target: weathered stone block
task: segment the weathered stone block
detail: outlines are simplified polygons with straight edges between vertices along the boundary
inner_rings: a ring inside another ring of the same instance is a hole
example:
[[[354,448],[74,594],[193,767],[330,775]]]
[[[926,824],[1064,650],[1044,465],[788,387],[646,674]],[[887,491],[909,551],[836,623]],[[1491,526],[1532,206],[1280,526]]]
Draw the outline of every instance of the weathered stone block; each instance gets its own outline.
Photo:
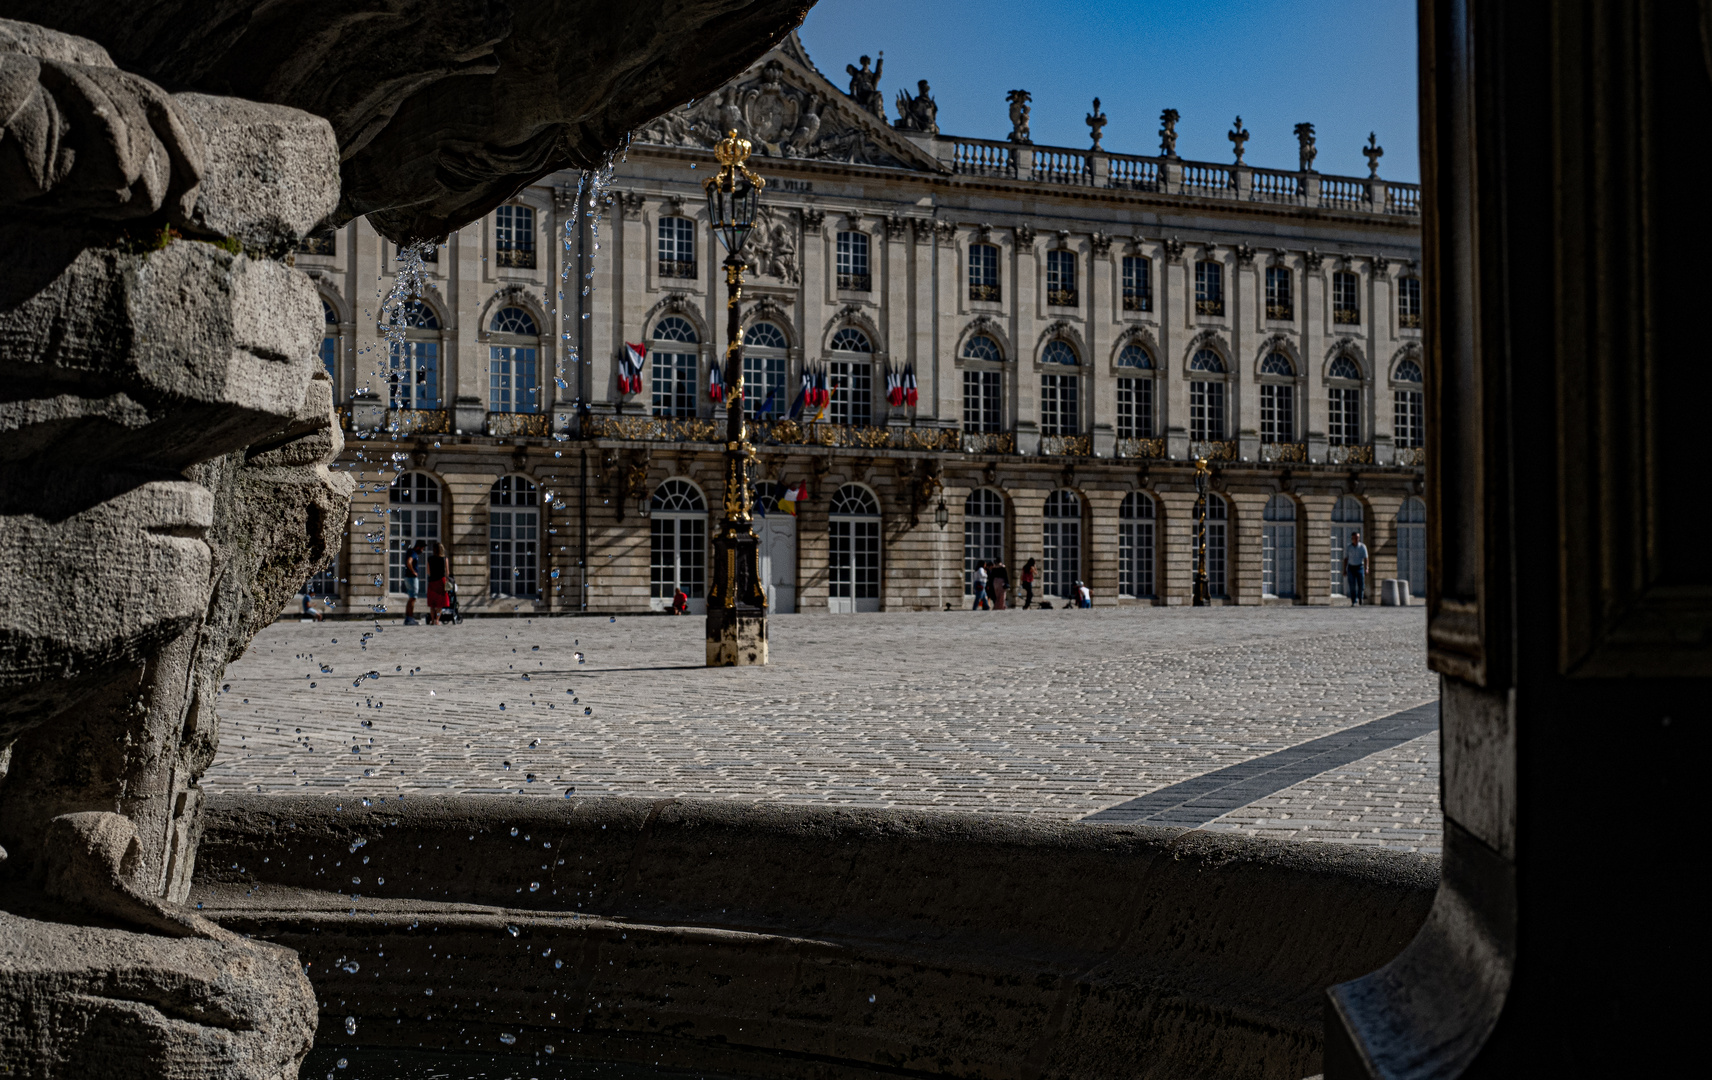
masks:
[[[235,237],[247,247],[270,251],[283,250],[314,230],[338,205],[338,147],[331,126],[325,119],[296,109],[226,97],[187,93],[173,98],[182,115],[193,123],[203,137],[204,173],[190,217],[190,224],[213,235]]]

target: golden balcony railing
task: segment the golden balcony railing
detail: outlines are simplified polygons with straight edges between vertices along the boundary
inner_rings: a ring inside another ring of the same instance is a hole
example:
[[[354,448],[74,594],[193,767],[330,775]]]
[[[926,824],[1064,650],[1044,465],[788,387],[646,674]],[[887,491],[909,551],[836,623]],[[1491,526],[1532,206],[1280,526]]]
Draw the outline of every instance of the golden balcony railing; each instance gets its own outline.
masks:
[[[841,290],[863,292],[871,292],[871,274],[837,274],[837,288]]]
[[[1372,464],[1374,460],[1374,447],[1370,444],[1352,444],[1350,445],[1336,445],[1328,447],[1328,462],[1332,464]]]
[[[1419,329],[1422,325],[1422,317],[1417,311],[1416,313],[1402,313],[1399,317],[1399,324],[1401,328]]]
[[[673,442],[723,442],[725,434],[725,423],[719,420],[696,418],[675,418],[643,416],[588,417],[584,430],[590,437],[630,441]]]
[[[1191,459],[1205,458],[1209,461],[1237,461],[1237,443],[1233,441],[1191,441],[1188,447],[1188,454]]]
[[[1359,309],[1351,308],[1334,308],[1334,324],[1359,325],[1361,320]]]
[[[1140,311],[1144,312],[1152,310],[1151,297],[1150,293],[1131,290],[1125,290],[1122,299],[1123,310],[1130,311]]]
[[[969,289],[969,298],[973,301],[997,302],[1001,300],[1001,290],[998,284],[970,284]]]
[[[962,432],[961,437],[961,445],[964,452],[975,454],[1014,454],[1016,447],[1014,432]]]
[[[1270,320],[1285,321],[1293,321],[1293,305],[1287,304],[1267,303],[1266,308],[1266,318]]]
[[[832,424],[782,420],[770,422],[749,422],[750,435],[757,445],[801,445],[848,448],[953,451],[961,449],[961,433],[954,429]],[[726,433],[725,420],[697,418],[625,417],[588,418],[584,430],[592,437],[627,441],[723,443]]]
[[[523,437],[545,438],[551,434],[551,417],[550,413],[488,412],[487,417],[487,434],[492,437],[508,438]]]
[[[1272,442],[1260,444],[1259,460],[1264,463],[1304,463],[1308,462],[1306,443]]]
[[[662,260],[658,260],[658,276],[662,278],[694,279],[698,277],[697,263],[689,260]]]
[[[1413,467],[1424,467],[1426,463],[1425,447],[1401,447],[1396,450],[1396,464],[1400,466]]]
[[[1091,456],[1091,435],[1049,435],[1040,437],[1040,454],[1048,456]]]
[[[1225,312],[1223,300],[1205,300],[1197,299],[1195,303],[1196,315],[1222,317]]]
[[[532,269],[536,267],[536,257],[533,247],[513,247],[500,249],[496,253],[497,266],[504,267]]]
[[[1116,442],[1116,456],[1123,458],[1145,458],[1162,459],[1166,457],[1165,439],[1161,437],[1153,438],[1119,438]]]
[[[1078,295],[1075,289],[1054,289],[1048,291],[1048,304],[1052,306],[1069,307],[1078,307]]]

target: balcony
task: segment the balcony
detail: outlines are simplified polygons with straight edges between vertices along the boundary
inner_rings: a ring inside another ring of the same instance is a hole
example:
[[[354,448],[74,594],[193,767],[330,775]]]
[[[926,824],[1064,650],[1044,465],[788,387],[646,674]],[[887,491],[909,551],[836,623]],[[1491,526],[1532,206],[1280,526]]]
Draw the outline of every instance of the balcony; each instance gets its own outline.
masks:
[[[485,423],[488,436],[503,438],[545,438],[551,434],[551,417],[549,413],[489,412]]]
[[[310,235],[305,237],[296,245],[295,252],[299,254],[322,256],[337,256],[336,232],[331,231]]]
[[[1395,452],[1395,463],[1400,466],[1409,467],[1424,467],[1426,463],[1425,447],[1418,446],[1416,447],[1398,447]]]
[[[498,266],[507,268],[532,269],[536,268],[536,257],[533,247],[513,247],[509,248],[500,248],[496,253],[496,261]]]
[[[1361,321],[1359,308],[1334,308],[1334,323],[1346,325],[1359,325]]]
[[[1166,457],[1165,438],[1120,438],[1116,440],[1115,455],[1120,458],[1141,458],[1162,459]]]
[[[841,274],[837,275],[837,289],[842,290],[860,292],[871,292],[871,275],[866,273],[858,274]]]
[[[955,429],[843,425],[783,420],[748,424],[752,437],[758,445],[801,445],[840,448],[958,451],[962,446],[963,435]],[[642,416],[624,417],[591,417],[583,428],[590,437],[626,441],[723,443],[727,429],[725,420],[690,418],[674,419]]]
[[[1001,290],[998,284],[970,284],[969,289],[969,297],[970,301],[997,302],[1001,301]]]
[[[1148,312],[1152,310],[1151,292],[1138,292],[1126,289],[1123,294],[1122,303],[1123,310],[1130,311]]]
[[[1092,456],[1091,435],[1044,435],[1040,441],[1040,453],[1045,456]]]
[[[1075,289],[1053,289],[1048,291],[1048,304],[1052,306],[1067,307],[1073,308],[1078,306],[1078,295]]]
[[[1374,464],[1374,447],[1370,444],[1350,444],[1348,445],[1334,445],[1327,448],[1327,463],[1340,465],[1349,464]]]
[[[1188,446],[1188,452],[1190,459],[1204,458],[1209,461],[1237,461],[1237,443],[1233,441],[1191,441]]]
[[[365,399],[359,396],[353,403],[339,406],[336,410],[341,429],[347,431],[371,431],[383,436],[398,436],[448,434],[452,431],[452,414],[450,410],[383,409],[373,398]]]
[[[1266,316],[1267,320],[1286,321],[1294,321],[1293,305],[1289,304],[1267,303],[1266,308]]]
[[[961,436],[962,449],[965,453],[976,454],[1011,454],[1015,452],[1016,444],[1014,433],[1006,432],[989,432],[985,433],[965,432]]]
[[[1196,299],[1195,304],[1196,314],[1200,316],[1223,317],[1225,313],[1225,307],[1222,299]]]
[[[689,260],[659,260],[657,270],[658,276],[662,278],[688,279],[692,280],[698,277],[697,263]]]
[[[1307,448],[1305,443],[1272,442],[1260,444],[1259,460],[1264,463],[1308,463]]]
[[[1402,328],[1413,329],[1420,329],[1422,325],[1422,319],[1419,312],[1412,313],[1402,313],[1399,317],[1399,326]]]

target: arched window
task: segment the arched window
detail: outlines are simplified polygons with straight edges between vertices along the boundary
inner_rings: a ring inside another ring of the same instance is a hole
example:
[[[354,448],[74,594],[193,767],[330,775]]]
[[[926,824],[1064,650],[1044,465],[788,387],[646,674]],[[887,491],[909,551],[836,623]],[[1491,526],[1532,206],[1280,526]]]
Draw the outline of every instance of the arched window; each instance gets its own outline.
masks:
[[[1416,448],[1424,445],[1424,402],[1421,387],[1423,380],[1421,369],[1413,360],[1405,358],[1397,364],[1393,378],[1394,383],[1398,384],[1394,391],[1394,435],[1395,445],[1402,448]]]
[[[977,433],[991,433],[1003,430],[1003,391],[1004,373],[1001,366],[1003,356],[998,344],[992,337],[976,333],[966,341],[962,352],[963,366],[963,431]]]
[[[498,480],[490,490],[489,530],[490,550],[489,563],[490,595],[535,599],[540,596],[539,554],[540,534],[539,494],[535,484],[522,476],[506,476]]]
[[[497,266],[530,269],[535,268],[534,222],[535,214],[532,208],[520,205],[505,205],[497,208],[495,223],[495,242],[496,262]]]
[[[1153,360],[1149,353],[1139,345],[1132,343],[1121,348],[1116,363],[1122,373],[1117,380],[1117,407],[1116,438],[1151,438],[1154,430],[1154,395]]]
[[[972,491],[965,501],[964,542],[965,596],[973,596],[975,571],[982,562],[998,562],[1003,560],[1003,549],[1005,518],[1005,505],[1002,495],[994,490],[982,488]]]
[[[656,417],[692,417],[697,415],[699,398],[698,381],[699,362],[696,345],[700,339],[693,325],[685,319],[674,315],[660,319],[653,330],[651,354],[651,413]]]
[[[1262,550],[1262,596],[1286,598],[1297,596],[1296,553],[1297,549],[1296,530],[1297,507],[1294,501],[1287,495],[1280,493],[1272,496],[1263,511]]]
[[[695,247],[695,226],[692,220],[684,217],[664,216],[659,219],[658,232],[658,275],[662,278],[695,279],[698,275]]]
[[[1354,445],[1361,443],[1361,400],[1362,396],[1361,371],[1355,360],[1347,355],[1339,355],[1330,365],[1327,378],[1328,406],[1327,437],[1329,445]]]
[[[999,275],[998,247],[990,244],[973,244],[969,250],[969,298],[973,301],[997,302],[1002,298]]]
[[[325,328],[320,350],[321,359],[328,376],[333,384],[335,401],[339,400],[339,381],[338,372],[341,353],[341,338],[337,312],[324,297],[322,301]]]
[[[1405,499],[1396,516],[1398,543],[1398,577],[1408,581],[1412,596],[1424,596],[1427,588],[1426,545],[1425,527],[1426,507],[1420,498],[1410,497]]]
[[[873,389],[871,356],[873,349],[868,337],[858,329],[846,326],[836,331],[828,345],[832,355],[828,368],[831,393],[830,418],[834,423],[866,427],[872,423]]]
[[[431,552],[433,545],[441,539],[440,519],[441,487],[433,477],[422,473],[405,473],[398,476],[391,485],[389,493],[388,593],[401,594],[406,591],[404,570],[405,554],[419,540],[425,542],[425,552]],[[425,559],[419,580],[422,588],[426,587],[426,566]]]
[[[533,317],[522,307],[510,306],[497,310],[490,322],[490,385],[489,408],[495,412],[535,413],[541,409],[538,382],[539,330]]]
[[[1070,436],[1079,434],[1079,375],[1048,370],[1041,374],[1040,433],[1049,436]],[[1041,363],[1058,367],[1074,367],[1079,364],[1079,358],[1073,346],[1066,340],[1056,338],[1046,343],[1041,355]]]
[[[1155,563],[1156,541],[1154,500],[1144,492],[1130,492],[1120,505],[1119,528],[1119,596],[1131,598],[1148,598],[1155,596]]]
[[[786,388],[788,360],[788,338],[778,326],[770,322],[761,321],[753,324],[744,332],[744,406],[747,413],[758,420],[776,419],[785,414],[791,404]]]
[[[871,282],[869,256],[869,237],[863,231],[838,231],[836,238],[836,259],[837,289],[865,292],[871,291]]]
[[[1406,276],[1398,279],[1398,306],[1399,324],[1401,328],[1419,329],[1422,325],[1421,302],[1421,283],[1419,278],[1412,276]]]
[[[1042,546],[1042,586],[1044,595],[1068,601],[1075,597],[1077,584],[1080,580],[1081,532],[1081,502],[1076,493],[1064,488],[1051,493],[1044,502]]]
[[[1053,306],[1078,307],[1078,301],[1076,256],[1074,252],[1063,250],[1047,251],[1047,278],[1048,304]]]
[[[650,502],[651,580],[650,607],[655,610],[668,610],[677,592],[680,588],[688,596],[692,613],[705,614],[707,547],[707,504],[700,490],[686,479],[665,480],[654,492]]]
[[[1262,360],[1260,368],[1260,434],[1262,443],[1294,443],[1296,430],[1294,405],[1296,369],[1290,358],[1282,352],[1273,351]]]
[[[1364,508],[1361,502],[1353,496],[1345,495],[1338,499],[1332,511],[1330,539],[1330,566],[1331,596],[1345,596],[1346,592],[1343,565],[1345,550],[1354,534],[1364,531]]]
[[[433,308],[421,300],[414,300],[393,311],[389,317],[389,326],[402,327],[404,340],[389,345],[389,404],[391,408],[429,410],[440,409],[440,360],[441,325]]]
[[[881,570],[881,520],[879,504],[870,490],[856,484],[845,484],[837,490],[830,507],[829,530],[829,610],[835,613],[869,612],[879,610]]]
[[[1193,354],[1189,366],[1191,372],[1190,391],[1190,440],[1195,441],[1218,441],[1226,438],[1226,411],[1225,378],[1226,366],[1222,357],[1214,349],[1202,348]]]
[[[1209,492],[1207,498],[1206,534],[1208,595],[1213,598],[1228,598],[1228,505],[1222,496]]]

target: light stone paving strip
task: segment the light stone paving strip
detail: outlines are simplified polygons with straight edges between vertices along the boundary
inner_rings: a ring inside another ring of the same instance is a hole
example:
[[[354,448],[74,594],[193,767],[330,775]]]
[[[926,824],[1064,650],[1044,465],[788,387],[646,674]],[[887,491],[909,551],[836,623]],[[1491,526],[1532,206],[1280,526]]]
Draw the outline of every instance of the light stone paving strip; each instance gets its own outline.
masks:
[[[1423,609],[1265,607],[1128,609],[780,616],[771,622],[773,663],[762,669],[706,669],[702,619],[648,617],[472,620],[455,627],[401,627],[397,622],[281,623],[266,630],[227,675],[221,757],[203,782],[209,790],[315,791],[375,799],[433,791],[730,798],[879,807],[925,807],[1076,819],[1184,780],[1278,751],[1434,700],[1437,684],[1425,667]],[[1203,828],[1437,852],[1440,832],[1436,733],[1332,769],[1227,814]]]

